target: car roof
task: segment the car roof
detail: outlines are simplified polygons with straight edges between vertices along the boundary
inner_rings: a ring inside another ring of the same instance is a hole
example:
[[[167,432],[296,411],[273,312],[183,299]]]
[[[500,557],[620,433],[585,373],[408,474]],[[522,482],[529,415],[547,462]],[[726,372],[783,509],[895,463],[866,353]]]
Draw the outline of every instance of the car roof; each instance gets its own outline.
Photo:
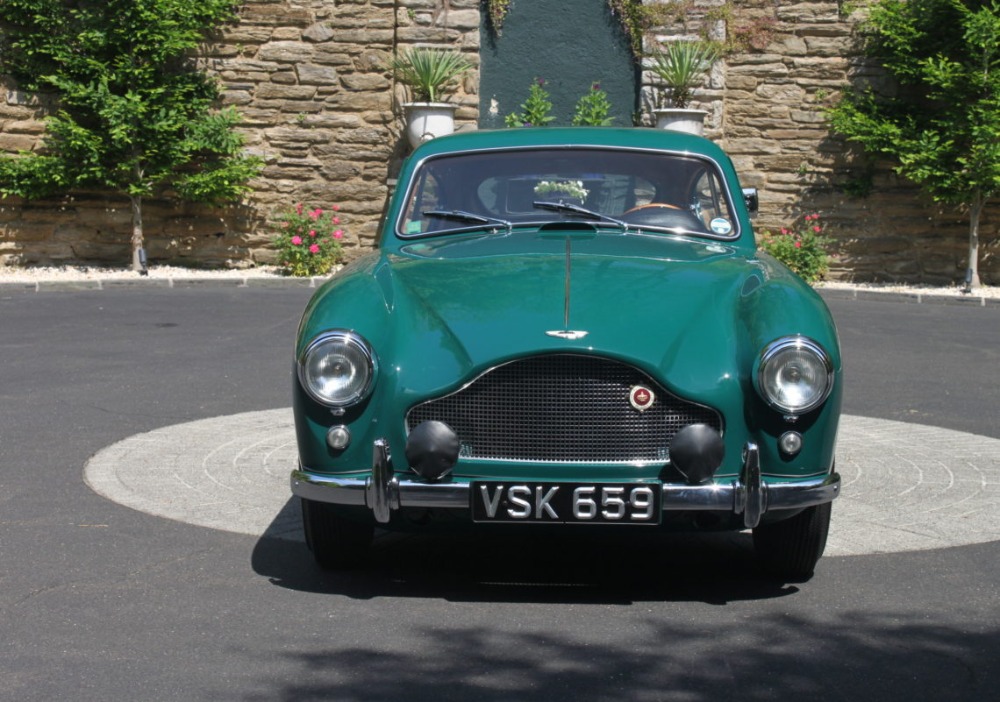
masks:
[[[709,139],[691,134],[661,129],[642,128],[587,127],[537,128],[528,127],[499,129],[462,131],[430,140],[420,145],[411,157],[418,160],[436,154],[458,151],[498,148],[549,147],[610,147],[664,150],[702,154],[719,161],[727,160],[721,148]]]

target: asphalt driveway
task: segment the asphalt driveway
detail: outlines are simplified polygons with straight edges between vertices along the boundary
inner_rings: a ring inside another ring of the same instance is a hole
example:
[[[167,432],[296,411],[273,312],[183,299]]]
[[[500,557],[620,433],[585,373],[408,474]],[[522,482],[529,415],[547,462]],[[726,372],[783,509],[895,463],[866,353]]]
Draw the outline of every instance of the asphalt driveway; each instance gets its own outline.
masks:
[[[301,542],[203,528],[124,507],[96,494],[84,484],[83,467],[101,449],[139,434],[192,421],[288,407],[291,340],[308,288],[205,287],[173,289],[150,287],[47,293],[0,292],[0,699],[312,700],[766,700],[770,699],[989,700],[1000,686],[1000,542],[909,552],[823,558],[812,581],[794,586],[770,581],[757,573],[745,539],[645,539],[635,543],[543,539],[519,542],[395,536],[380,540],[368,572],[332,576],[315,570]],[[847,358],[846,412],[852,416],[921,424],[1000,439],[1000,307],[831,299]]]

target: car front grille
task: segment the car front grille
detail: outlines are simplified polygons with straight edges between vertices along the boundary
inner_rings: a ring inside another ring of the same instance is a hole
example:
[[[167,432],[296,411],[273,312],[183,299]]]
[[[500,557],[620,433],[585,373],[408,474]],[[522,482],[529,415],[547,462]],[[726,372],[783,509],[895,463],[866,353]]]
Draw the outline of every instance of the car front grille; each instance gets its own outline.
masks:
[[[490,370],[459,391],[412,407],[407,416],[407,427],[411,430],[423,421],[436,420],[448,424],[460,437],[462,457],[519,461],[613,463],[618,462],[664,462],[668,459],[670,442],[681,428],[701,422],[721,431],[721,419],[717,411],[675,397],[634,367],[609,359],[577,355],[546,355],[515,361]],[[639,384],[655,392],[655,403],[642,413],[630,404],[630,391]]]

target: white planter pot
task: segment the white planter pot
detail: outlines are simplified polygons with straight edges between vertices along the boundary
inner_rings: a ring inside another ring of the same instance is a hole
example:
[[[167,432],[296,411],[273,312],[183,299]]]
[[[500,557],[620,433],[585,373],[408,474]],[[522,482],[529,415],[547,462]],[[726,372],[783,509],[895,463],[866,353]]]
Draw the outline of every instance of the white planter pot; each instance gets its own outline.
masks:
[[[657,128],[685,132],[697,135],[704,135],[704,122],[707,112],[703,110],[675,108],[653,109],[653,113],[657,120],[656,124]]]
[[[454,132],[454,116],[457,106],[449,103],[425,103],[407,103],[403,104],[406,121],[407,138],[410,144],[414,147],[427,140]]]

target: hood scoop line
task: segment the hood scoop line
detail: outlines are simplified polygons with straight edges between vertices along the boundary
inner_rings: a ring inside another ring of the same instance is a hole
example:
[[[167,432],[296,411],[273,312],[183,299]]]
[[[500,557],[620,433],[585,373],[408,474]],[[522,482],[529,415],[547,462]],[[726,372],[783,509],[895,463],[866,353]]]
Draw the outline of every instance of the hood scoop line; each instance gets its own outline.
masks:
[[[564,325],[562,330],[554,330],[546,331],[547,336],[571,340],[578,340],[588,335],[589,331],[571,330],[569,325],[570,319],[571,295],[572,261],[572,247],[571,243],[572,237],[568,235],[565,238],[565,273],[564,296]]]

